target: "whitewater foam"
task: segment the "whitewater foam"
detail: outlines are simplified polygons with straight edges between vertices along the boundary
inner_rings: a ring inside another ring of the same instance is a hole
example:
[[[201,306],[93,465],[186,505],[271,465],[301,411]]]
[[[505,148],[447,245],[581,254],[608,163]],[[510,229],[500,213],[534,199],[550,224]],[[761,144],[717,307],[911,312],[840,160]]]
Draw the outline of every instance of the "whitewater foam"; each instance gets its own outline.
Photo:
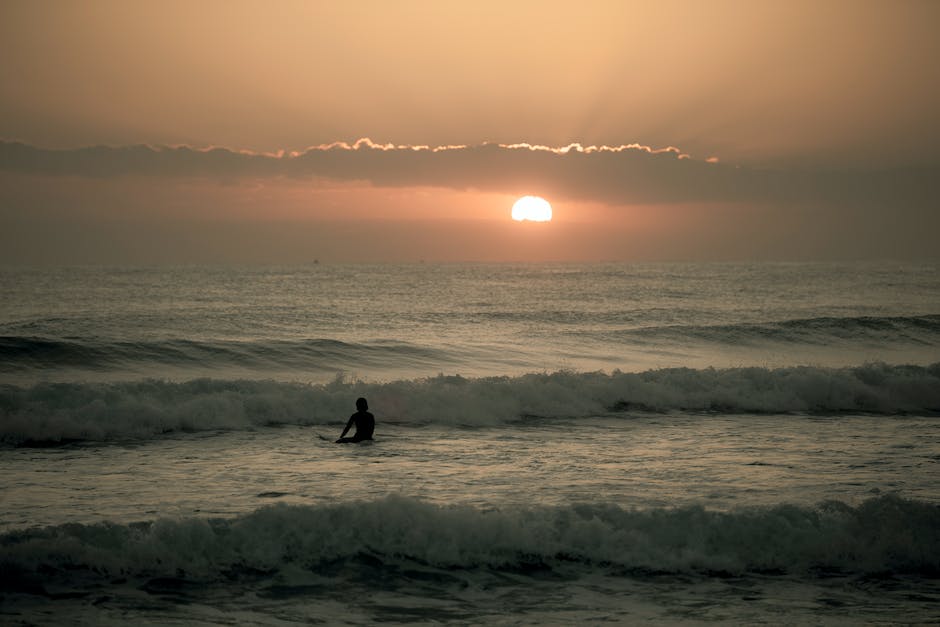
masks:
[[[10,445],[67,440],[115,440],[151,438],[167,432],[254,428],[281,424],[304,425],[335,424],[349,414],[351,399],[366,396],[380,412],[383,421],[405,424],[437,424],[471,426],[494,426],[525,419],[629,414],[633,412],[709,412],[779,414],[934,414],[940,411],[940,362],[927,367],[874,364],[851,368],[792,367],[788,368],[664,369],[633,373],[583,373],[564,371],[509,377],[473,378],[446,376],[378,383],[349,380],[341,376],[326,384],[306,384],[271,381],[199,379],[185,382],[153,380],[106,383],[43,383],[31,386],[0,385],[0,439]]]
[[[0,567],[7,577],[44,578],[78,572],[103,577],[178,577],[207,581],[230,578],[237,573],[274,573],[290,565],[320,573],[335,572],[335,563],[366,558],[370,564],[393,575],[398,567],[410,563],[441,569],[534,571],[547,569],[571,575],[593,571],[639,576],[652,573],[732,574],[755,573],[911,573],[932,576],[940,575],[940,506],[885,495],[852,507],[839,502],[826,502],[810,508],[788,505],[717,512],[698,507],[633,510],[605,504],[484,510],[461,506],[442,507],[403,497],[322,506],[272,505],[232,519],[177,518],[127,525],[104,523],[90,525],[72,524],[7,533],[0,537]]]

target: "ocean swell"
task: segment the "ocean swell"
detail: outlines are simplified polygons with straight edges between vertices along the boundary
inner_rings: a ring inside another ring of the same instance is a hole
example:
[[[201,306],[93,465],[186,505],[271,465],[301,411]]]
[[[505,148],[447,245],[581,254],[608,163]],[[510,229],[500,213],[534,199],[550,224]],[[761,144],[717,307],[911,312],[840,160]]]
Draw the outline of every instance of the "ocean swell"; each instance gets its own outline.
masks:
[[[394,370],[408,367],[432,373],[446,366],[471,367],[481,362],[509,363],[504,344],[506,337],[497,337],[489,343],[459,346],[383,339],[355,342],[324,338],[254,339],[208,339],[154,338],[122,339],[95,337],[23,335],[13,333],[0,335],[0,373],[29,373],[37,375],[63,370],[116,374],[185,371],[213,372],[247,369],[261,373],[290,371],[320,373],[376,368]],[[638,348],[655,349],[708,345],[727,347],[770,347],[781,351],[798,347],[829,348],[929,349],[940,345],[940,315],[881,317],[824,317],[730,324],[682,324],[659,326],[646,326],[632,314],[549,311],[534,315],[530,312],[492,312],[468,314],[465,319],[450,319],[449,323],[476,329],[481,324],[509,322],[548,330],[550,347],[558,337],[576,338],[580,350],[585,342],[599,342],[603,353],[615,346],[626,352]],[[515,359],[538,359],[540,338],[533,343],[534,356],[527,357],[523,348]]]
[[[361,366],[392,365],[438,365],[452,361],[452,356],[441,350],[402,342],[380,341],[353,343],[330,339],[271,340],[263,341],[200,341],[177,339],[130,341],[12,336],[0,336],[0,371],[47,370],[69,367],[95,371],[117,370],[142,366],[167,366],[208,368],[233,366],[257,368],[285,368],[307,371],[336,372],[338,364],[357,364]]]
[[[0,385],[0,441],[12,444],[50,443],[66,440],[110,440],[147,439],[166,432],[253,428],[281,424],[305,425],[336,424],[348,416],[353,399],[367,396],[381,421],[405,424],[436,424],[470,426],[495,426],[531,418],[575,418],[583,416],[626,415],[636,412],[682,412],[840,414],[935,414],[940,412],[940,362],[927,367],[872,364],[851,368],[792,367],[788,368],[665,369],[634,373],[582,373],[565,371],[509,377],[471,378],[447,376],[379,383],[346,380],[342,376],[327,384],[306,384],[271,381],[198,379],[186,382],[151,380],[104,383],[44,383],[31,386]]]
[[[839,344],[896,346],[901,345],[937,346],[940,342],[940,315],[888,316],[821,317],[723,325],[674,325],[624,329],[613,333],[617,340],[639,345],[657,344],[663,341],[676,342],[704,342],[721,345],[758,345],[771,343],[786,346],[804,345],[831,346]]]
[[[403,497],[390,497],[377,501],[311,506],[276,504],[233,519],[180,518],[133,524],[72,524],[11,532],[0,536],[0,570],[5,580],[45,581],[71,577],[130,578],[173,577],[199,581],[225,580],[247,573],[270,576],[286,568],[299,568],[327,576],[349,571],[336,564],[363,564],[392,578],[413,567],[458,571],[556,572],[568,576],[597,571],[615,575],[642,576],[671,573],[710,575],[771,574],[914,574],[935,577],[940,573],[940,506],[887,495],[853,506],[833,501],[810,507],[787,505],[719,512],[697,507],[633,510],[605,504],[480,510],[464,506],[442,507]]]

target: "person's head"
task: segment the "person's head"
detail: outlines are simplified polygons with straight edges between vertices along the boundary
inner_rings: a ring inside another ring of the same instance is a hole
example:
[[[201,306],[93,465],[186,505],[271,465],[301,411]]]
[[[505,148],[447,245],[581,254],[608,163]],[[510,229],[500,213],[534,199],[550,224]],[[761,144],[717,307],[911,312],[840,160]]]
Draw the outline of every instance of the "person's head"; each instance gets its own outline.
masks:
[[[356,406],[357,410],[362,411],[368,410],[368,404],[365,398],[360,397],[356,401]]]

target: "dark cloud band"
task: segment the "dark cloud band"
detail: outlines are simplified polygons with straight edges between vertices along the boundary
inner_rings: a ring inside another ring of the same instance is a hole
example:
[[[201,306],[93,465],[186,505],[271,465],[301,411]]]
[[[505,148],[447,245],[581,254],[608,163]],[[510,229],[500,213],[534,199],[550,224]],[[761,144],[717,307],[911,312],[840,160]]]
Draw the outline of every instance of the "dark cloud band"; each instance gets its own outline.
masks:
[[[619,204],[646,203],[707,202],[811,203],[927,209],[932,212],[940,210],[939,170],[931,168],[868,171],[760,170],[719,163],[713,158],[697,161],[674,147],[655,149],[637,144],[586,147],[575,144],[559,148],[524,144],[433,147],[379,144],[364,138],[352,144],[334,143],[297,152],[263,153],[217,148],[199,149],[187,146],[174,147],[139,145],[119,147],[99,146],[60,150],[46,149],[16,142],[0,142],[0,171],[103,178],[129,175],[212,178],[222,180],[278,177],[362,181],[379,187],[424,186],[518,193],[536,193],[551,197]]]

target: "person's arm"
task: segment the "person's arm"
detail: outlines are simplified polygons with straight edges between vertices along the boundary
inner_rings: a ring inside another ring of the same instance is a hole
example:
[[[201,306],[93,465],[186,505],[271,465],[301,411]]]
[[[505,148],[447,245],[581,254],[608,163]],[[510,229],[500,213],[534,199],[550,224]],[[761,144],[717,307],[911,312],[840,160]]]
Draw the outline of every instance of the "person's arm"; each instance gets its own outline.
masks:
[[[351,416],[346,425],[340,436],[340,440],[341,439],[346,436],[347,433],[350,429],[354,423],[354,416]]]

